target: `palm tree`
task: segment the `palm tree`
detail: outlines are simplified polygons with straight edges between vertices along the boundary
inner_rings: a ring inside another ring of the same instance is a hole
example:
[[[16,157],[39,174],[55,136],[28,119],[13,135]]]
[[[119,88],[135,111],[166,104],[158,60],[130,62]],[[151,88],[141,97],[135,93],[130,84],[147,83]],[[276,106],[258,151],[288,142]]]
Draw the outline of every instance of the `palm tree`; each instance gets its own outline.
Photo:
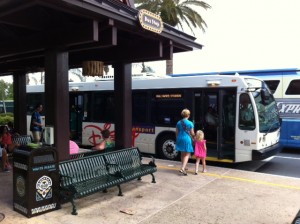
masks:
[[[163,21],[164,22],[174,27],[180,28],[184,31],[183,26],[185,23],[191,30],[194,36],[193,28],[200,28],[204,33],[206,27],[207,29],[207,24],[201,16],[195,9],[199,7],[206,10],[212,7],[210,5],[202,1],[196,0],[135,0],[136,8],[139,9],[145,9],[154,13],[160,15]],[[167,74],[173,74],[173,60],[167,60],[167,64],[166,69]]]

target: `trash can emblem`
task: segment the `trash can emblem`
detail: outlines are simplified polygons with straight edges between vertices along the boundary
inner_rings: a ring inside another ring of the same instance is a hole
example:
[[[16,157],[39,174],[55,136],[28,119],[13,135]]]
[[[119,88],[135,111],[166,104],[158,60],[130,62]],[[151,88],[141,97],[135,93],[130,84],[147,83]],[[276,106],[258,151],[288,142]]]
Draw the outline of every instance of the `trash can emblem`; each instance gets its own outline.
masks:
[[[20,176],[19,175],[16,179],[16,189],[19,196],[22,197],[24,196],[26,191],[25,190],[25,181],[24,177]]]
[[[38,180],[36,184],[36,201],[40,201],[46,199],[52,198],[52,179],[49,177],[44,175],[39,179]]]

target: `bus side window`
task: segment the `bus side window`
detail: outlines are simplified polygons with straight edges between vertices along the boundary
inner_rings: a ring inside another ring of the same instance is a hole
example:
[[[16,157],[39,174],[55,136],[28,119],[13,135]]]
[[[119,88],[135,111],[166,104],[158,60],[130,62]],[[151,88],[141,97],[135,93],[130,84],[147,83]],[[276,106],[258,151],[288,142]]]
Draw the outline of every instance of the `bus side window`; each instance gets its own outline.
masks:
[[[180,114],[181,114],[182,108],[185,108],[183,97],[175,98],[169,97],[159,98],[154,96],[152,99],[151,104],[151,122],[157,125],[170,125],[175,126],[178,121],[182,118]],[[173,94],[166,93],[162,93],[162,95],[164,94],[167,96]],[[184,95],[182,94],[180,93],[180,95]],[[178,93],[174,94],[175,95]],[[156,94],[159,95],[161,94]]]
[[[296,80],[292,80],[289,85],[287,89],[285,94],[288,95],[300,95],[300,87],[299,89],[300,83],[300,79]]]
[[[270,90],[273,95],[275,93],[278,86],[280,82],[279,80],[265,80],[265,82]]]
[[[132,120],[134,124],[146,123],[147,121],[147,100],[147,93],[145,92],[143,93],[133,93],[133,98],[132,103],[133,107],[132,112]]]
[[[100,122],[98,121],[107,122],[113,122],[114,120],[115,110],[114,97],[113,93],[107,93],[95,92],[92,100],[93,104],[93,108],[92,109],[93,112],[92,116],[91,121]]]
[[[244,93],[240,95],[240,99],[239,110],[240,111],[239,116],[239,128],[243,130],[251,130],[255,129],[255,123],[253,106],[250,99],[249,95],[245,93]]]

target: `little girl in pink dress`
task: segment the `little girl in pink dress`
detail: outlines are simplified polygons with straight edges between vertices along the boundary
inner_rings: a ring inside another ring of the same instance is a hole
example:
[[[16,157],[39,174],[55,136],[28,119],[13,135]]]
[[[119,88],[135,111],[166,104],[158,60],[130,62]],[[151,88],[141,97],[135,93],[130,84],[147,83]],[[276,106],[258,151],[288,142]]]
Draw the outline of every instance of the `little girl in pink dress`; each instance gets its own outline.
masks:
[[[204,132],[200,130],[199,129],[196,133],[195,138],[195,149],[194,154],[196,158],[195,169],[195,175],[199,174],[198,173],[199,165],[200,164],[200,160],[202,161],[203,169],[202,171],[203,173],[207,172],[206,167],[206,162],[205,160],[207,152],[206,144],[206,140],[204,138]]]

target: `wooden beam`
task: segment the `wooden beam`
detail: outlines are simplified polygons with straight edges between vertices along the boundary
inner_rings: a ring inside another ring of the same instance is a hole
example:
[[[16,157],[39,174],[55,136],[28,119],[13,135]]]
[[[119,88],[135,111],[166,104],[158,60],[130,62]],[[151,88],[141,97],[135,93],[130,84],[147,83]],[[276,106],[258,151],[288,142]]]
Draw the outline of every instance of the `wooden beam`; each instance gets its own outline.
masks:
[[[0,43],[1,55],[0,59],[3,57],[14,56],[18,54],[21,54],[38,51],[55,46],[64,46],[66,47],[83,44],[97,42],[99,39],[99,31],[98,22],[94,20],[76,25],[72,25],[65,27],[61,27],[55,30],[49,30],[43,33],[25,37],[19,37],[18,39]]]
[[[133,40],[125,46],[125,44],[116,46],[112,48],[106,48],[99,50],[92,50],[84,52],[70,52],[70,64],[76,64],[80,63],[84,60],[99,60],[103,61],[107,63],[111,63],[117,61],[132,62],[136,62],[154,60],[160,60],[167,59],[171,56],[169,55],[171,51],[169,50],[170,46],[164,45],[162,41],[147,41],[147,45],[137,40]],[[165,50],[168,53],[164,53]]]
[[[11,25],[15,27],[23,28],[29,30],[27,29],[34,31],[41,31],[43,27],[42,26],[40,23],[39,18],[37,18],[36,14],[36,10],[35,8],[31,8],[27,9],[27,8],[23,11],[19,11],[8,13],[9,14],[5,13],[0,15],[0,22],[3,24]]]
[[[95,43],[91,43],[78,46],[73,46],[69,48],[70,53],[71,52],[74,52],[83,51],[83,54],[85,53],[84,51],[93,50],[93,49],[99,52],[99,49],[111,47],[115,46],[118,44],[117,33],[117,28],[115,27],[106,27],[105,29],[101,29],[101,31],[99,31],[99,41]]]
[[[69,67],[81,67],[82,61],[89,60],[99,60],[104,62],[107,64],[111,64],[116,61],[122,61],[130,63],[136,62],[156,60],[171,60],[173,53],[173,43],[171,42],[154,41],[150,42],[148,40],[146,45],[138,40],[132,41],[130,45],[115,45],[117,40],[116,35],[114,34],[110,37],[111,43],[106,42],[106,44],[113,44],[115,47],[100,48],[102,47],[95,48],[95,45],[85,45],[85,50],[74,50],[70,52]],[[44,56],[42,50],[39,55],[26,55],[22,58],[11,57],[10,60],[0,61],[0,72],[10,72],[17,71],[25,69],[32,72],[39,71],[44,68]],[[114,32],[115,28],[112,28],[109,32],[115,33]],[[98,39],[102,40],[102,36]]]
[[[19,58],[11,58],[3,60],[0,59],[0,73],[7,72],[11,72],[20,71],[24,70],[28,72],[33,72],[38,71],[42,68],[44,68],[44,56],[42,52],[41,54],[33,56],[34,55],[27,55],[23,57]]]

